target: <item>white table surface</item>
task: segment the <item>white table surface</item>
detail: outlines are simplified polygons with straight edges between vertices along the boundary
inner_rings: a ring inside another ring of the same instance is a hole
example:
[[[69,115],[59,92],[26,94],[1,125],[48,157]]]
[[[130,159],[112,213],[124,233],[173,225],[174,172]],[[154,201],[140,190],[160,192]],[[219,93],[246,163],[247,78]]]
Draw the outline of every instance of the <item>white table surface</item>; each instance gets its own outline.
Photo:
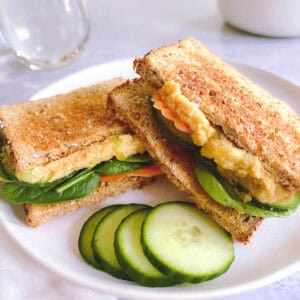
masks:
[[[142,55],[150,49],[191,35],[201,41],[225,59],[250,64],[270,71],[280,75],[300,85],[300,39],[273,39],[251,35],[237,30],[224,24],[218,12],[216,2],[207,0],[190,0],[186,1],[178,0],[129,0],[121,1],[115,0],[105,1],[89,0],[91,28],[90,38],[85,50],[79,58],[71,64],[62,68],[44,71],[32,71],[19,64],[11,53],[0,42],[0,105],[23,101],[42,88],[55,81],[69,74],[91,66],[112,60]],[[24,253],[0,226],[0,299],[11,300],[28,299],[33,300],[46,299],[107,299],[111,300],[117,298],[103,295],[95,291],[77,286],[45,268]],[[222,298],[227,300],[270,299],[300,299],[300,272],[274,284],[243,294]]]

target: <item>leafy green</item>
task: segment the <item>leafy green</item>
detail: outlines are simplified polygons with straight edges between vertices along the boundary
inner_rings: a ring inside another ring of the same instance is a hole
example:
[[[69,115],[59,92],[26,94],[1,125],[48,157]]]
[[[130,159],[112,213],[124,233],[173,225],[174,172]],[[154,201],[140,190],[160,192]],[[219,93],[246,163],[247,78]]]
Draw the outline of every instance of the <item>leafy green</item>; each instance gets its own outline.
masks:
[[[60,192],[55,189],[48,189],[48,187],[37,187],[21,186],[16,183],[7,183],[2,187],[0,191],[0,195],[9,202],[16,204],[28,203],[41,204],[46,204],[53,203],[81,198],[91,193],[98,185],[100,179],[100,175],[94,172],[91,172],[81,180],[76,182],[72,185]]]
[[[59,193],[63,192],[64,191],[74,185],[75,185],[81,181],[86,179],[93,171],[89,169],[83,169],[74,176],[71,178],[65,181],[61,184],[60,185],[55,187],[55,190]]]
[[[6,175],[1,166],[0,167],[0,182],[10,182],[13,180],[11,179]]]
[[[217,202],[227,207],[230,207],[253,216],[269,217],[270,216],[276,217],[285,216],[289,215],[295,211],[297,207],[282,208],[268,207],[270,208],[258,206],[256,202],[252,200],[252,201],[248,203],[244,203],[239,197],[235,191],[233,185],[225,178],[220,175],[216,170],[209,168],[207,164],[200,164],[198,161],[196,169],[196,175],[198,180],[200,184],[207,193]]]
[[[46,190],[48,190],[52,189],[60,184],[65,181],[74,176],[75,173],[76,175],[76,172],[74,172],[69,175],[65,177],[61,178],[51,182],[46,182],[30,183],[22,181],[20,181],[16,178],[12,178],[12,181],[20,186],[28,187],[33,188],[38,188],[36,187],[42,188]]]
[[[78,172],[74,172],[68,176],[49,183],[40,183],[34,184],[18,181],[14,178],[10,180],[0,168],[0,182],[5,180],[5,184],[0,189],[0,195],[9,202],[16,204],[28,203],[39,204],[46,204],[55,203],[68,200],[72,200],[81,198],[89,194],[95,190],[99,183],[101,174],[112,175],[136,170],[152,163],[152,162],[147,155],[143,155],[139,156],[132,156],[131,158],[132,162],[128,161],[120,161],[113,159],[102,163],[91,169],[84,169]]]
[[[289,199],[280,200],[276,202],[270,203],[262,203],[255,199],[253,199],[253,202],[258,206],[265,209],[282,210],[293,209],[297,209],[300,203],[300,192],[297,192]]]
[[[142,154],[138,154],[127,157],[125,160],[122,161],[129,162],[152,162],[153,160],[147,152],[146,152]]]
[[[101,173],[99,174],[112,175],[128,172],[140,169],[147,165],[147,164],[139,162],[135,162],[119,161],[115,159],[111,159],[111,160],[104,162],[96,167],[97,168],[94,168],[95,171]]]
[[[81,198],[87,195],[88,195],[95,190],[99,183],[100,179],[100,175],[95,172],[90,172],[89,175],[80,181],[68,188],[62,192],[62,196],[63,200],[71,200]]]

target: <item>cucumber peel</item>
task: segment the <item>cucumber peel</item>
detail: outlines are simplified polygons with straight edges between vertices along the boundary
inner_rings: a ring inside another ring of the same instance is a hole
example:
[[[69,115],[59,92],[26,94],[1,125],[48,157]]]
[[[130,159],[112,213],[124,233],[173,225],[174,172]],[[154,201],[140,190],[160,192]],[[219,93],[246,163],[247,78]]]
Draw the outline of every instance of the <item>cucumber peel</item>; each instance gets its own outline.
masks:
[[[145,218],[151,208],[147,208],[133,212],[122,221],[117,230],[115,236],[115,247],[116,255],[121,266],[132,280],[144,286],[159,287],[174,285],[176,282],[162,273],[152,265],[145,255],[140,241],[142,225]]]
[[[105,271],[116,277],[121,279],[130,280],[127,274],[122,268],[119,263],[116,256],[114,246],[114,239],[117,228],[123,219],[131,213],[137,210],[142,209],[147,207],[146,205],[138,204],[128,204],[126,205],[122,205],[110,212],[100,221],[96,227],[93,235],[92,244],[93,251],[96,259]]]
[[[234,251],[232,238],[228,233],[192,204],[185,202],[168,202],[159,205],[154,208],[140,204],[115,205],[106,207],[95,213],[86,221],[80,233],[78,244],[81,255],[91,265],[112,275],[117,278],[134,281],[144,286],[157,287],[169,286],[180,283],[187,282],[195,283],[209,280],[222,274],[229,268],[234,259]]]
[[[161,112],[155,109],[153,109],[153,116],[156,123],[161,130],[163,135],[173,142],[183,147],[188,148],[194,148],[196,147],[191,138],[189,135],[179,130],[174,126],[172,122],[167,120],[162,116]]]
[[[97,225],[102,219],[105,215],[114,209],[115,209],[120,206],[118,205],[114,205],[112,206],[104,207],[104,208],[98,211],[88,218],[84,224],[80,232],[78,243],[80,253],[84,260],[96,268],[101,269],[103,269],[102,268],[98,261],[95,259],[93,250],[91,245],[94,231]]]
[[[142,229],[142,236],[141,240],[145,254],[154,266],[158,268],[161,272],[171,277],[174,281],[181,282],[190,282],[195,283],[209,280],[218,276],[225,272],[230,266],[234,259],[234,251],[232,238],[228,233],[202,212],[189,203],[183,202],[171,202],[158,205],[149,212],[144,221]]]

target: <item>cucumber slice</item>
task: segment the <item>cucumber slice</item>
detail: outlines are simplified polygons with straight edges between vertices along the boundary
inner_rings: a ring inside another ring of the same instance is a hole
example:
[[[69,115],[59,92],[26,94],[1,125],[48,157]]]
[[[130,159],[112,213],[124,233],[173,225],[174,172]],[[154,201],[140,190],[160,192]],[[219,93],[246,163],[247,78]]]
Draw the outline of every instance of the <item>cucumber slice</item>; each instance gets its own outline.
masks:
[[[115,209],[120,206],[119,205],[115,205],[111,206],[105,207],[98,211],[88,218],[86,222],[84,224],[80,232],[79,237],[78,244],[80,253],[84,260],[93,266],[99,269],[103,269],[102,268],[97,260],[95,259],[92,247],[91,245],[94,231],[97,225],[105,215],[114,209]]]
[[[242,212],[246,213],[251,216],[268,217],[280,217],[290,215],[298,208],[278,209],[274,207],[268,209],[265,207],[263,208],[251,203],[245,203],[241,201],[234,191],[230,183],[224,178],[213,173],[203,164],[198,163],[196,169],[196,175],[198,180],[200,184],[207,193],[213,199],[217,202],[227,207],[230,207]]]
[[[164,135],[172,141],[184,147],[191,148],[192,148],[196,147],[191,138],[189,135],[177,129],[172,122],[164,118],[160,111],[155,109],[154,108],[153,113],[154,119]]]
[[[223,229],[203,213],[190,204],[182,202],[168,202],[156,206],[146,217],[143,224],[141,241],[143,246],[144,252],[148,258],[160,271],[178,281],[195,283],[209,280],[218,276],[225,272],[230,266],[234,259],[234,251],[233,242],[231,236]]]
[[[142,209],[148,207],[148,206],[140,204],[130,204],[126,205],[122,205],[109,213],[99,222],[95,229],[92,241],[92,246],[95,257],[105,271],[118,278],[125,279],[129,279],[126,273],[122,269],[115,255],[114,242],[115,231],[123,219],[131,213],[137,210]]]
[[[123,269],[133,281],[145,286],[158,287],[174,285],[176,283],[169,277],[163,274],[152,265],[143,252],[143,250],[140,239],[141,237],[141,230],[144,218],[152,208],[146,208],[132,213],[123,220],[116,231],[115,238],[115,249],[118,260]]]

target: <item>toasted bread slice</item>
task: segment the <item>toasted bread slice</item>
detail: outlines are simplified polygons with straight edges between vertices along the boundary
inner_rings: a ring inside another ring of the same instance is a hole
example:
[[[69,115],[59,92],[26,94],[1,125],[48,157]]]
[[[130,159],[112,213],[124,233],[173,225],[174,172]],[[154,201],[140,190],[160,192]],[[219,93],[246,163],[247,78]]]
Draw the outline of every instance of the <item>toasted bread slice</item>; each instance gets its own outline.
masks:
[[[30,101],[13,105],[0,107],[0,119],[1,135],[5,142],[10,145],[10,160],[15,171],[24,171],[30,168],[67,156],[72,153],[80,150],[96,142],[100,142],[109,136],[116,135],[128,132],[127,126],[114,118],[111,110],[107,104],[107,94],[116,86],[125,81],[121,78],[115,78],[115,79],[103,82],[87,88],[81,88],[69,93],[35,101]]]
[[[34,227],[40,226],[49,221],[55,217],[67,214],[78,210],[83,207],[86,207],[98,204],[100,201],[109,197],[114,197],[129,190],[141,188],[143,185],[148,184],[154,180],[154,178],[136,177],[124,177],[111,183],[107,183],[103,182],[98,187],[93,193],[83,198],[70,201],[66,201],[58,203],[52,204],[39,205],[27,204],[24,205],[26,216],[26,222],[29,226]]]
[[[121,77],[103,82],[93,86],[76,90],[69,93],[41,100],[23,103],[0,108],[0,115],[2,135],[6,143],[10,145],[12,162],[15,170],[24,170],[65,157],[75,152],[79,153],[87,147],[103,140],[112,135],[117,135],[131,132],[127,125],[116,119],[112,108],[108,101],[108,93],[116,86],[125,81]],[[125,177],[110,183],[101,183],[93,193],[84,198],[52,204],[24,204],[27,225],[35,227],[47,222],[54,217],[75,211],[82,207],[93,205],[108,197],[112,197],[132,189],[138,188],[152,181],[154,178],[136,177]],[[83,161],[86,156],[82,155]]]
[[[152,105],[150,99],[154,91],[153,87],[144,81],[140,80],[135,80],[117,87],[111,94],[111,98],[116,110],[118,118],[127,123],[140,138],[153,158],[157,160],[162,170],[173,183],[181,190],[187,193],[188,197],[200,208],[202,209],[224,228],[231,233],[236,240],[245,243],[247,243],[259,224],[260,224],[262,219],[258,217],[252,217],[230,208],[225,207],[212,200],[201,187],[195,175],[195,162],[193,152],[181,147],[167,139],[161,132],[152,116]]]
[[[264,168],[269,171],[277,182],[291,190],[299,190],[300,186],[300,118],[284,103],[274,98],[266,91],[253,83],[232,67],[224,62],[196,40],[189,38],[174,44],[150,51],[144,58],[135,60],[134,67],[144,80],[159,88],[165,82],[171,80],[176,82],[180,85],[182,93],[191,101],[197,104],[201,110],[213,125],[220,126],[227,137],[239,147],[257,156],[263,164]]]

